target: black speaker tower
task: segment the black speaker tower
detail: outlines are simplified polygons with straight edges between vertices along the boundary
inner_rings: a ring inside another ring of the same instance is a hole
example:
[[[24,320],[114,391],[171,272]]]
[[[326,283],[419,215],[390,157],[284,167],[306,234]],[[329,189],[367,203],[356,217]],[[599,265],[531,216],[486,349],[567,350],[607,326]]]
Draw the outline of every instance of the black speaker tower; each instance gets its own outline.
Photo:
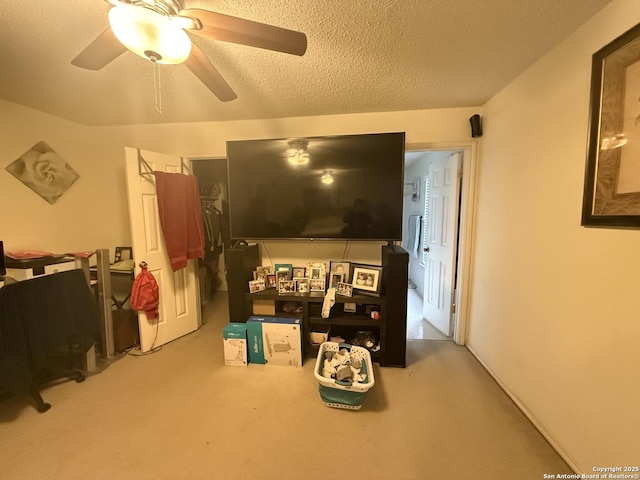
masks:
[[[385,308],[386,318],[384,330],[381,334],[385,336],[385,348],[382,353],[381,366],[406,367],[407,305],[408,270],[409,258],[407,251],[398,246],[388,245],[382,247],[383,283],[385,289],[384,294],[386,303]]]
[[[252,245],[243,245],[225,250],[226,274],[228,293],[229,317],[231,322],[244,323],[248,318],[247,313],[248,311],[246,294],[249,290],[248,282],[253,279],[253,273],[260,264],[260,257],[257,243]]]

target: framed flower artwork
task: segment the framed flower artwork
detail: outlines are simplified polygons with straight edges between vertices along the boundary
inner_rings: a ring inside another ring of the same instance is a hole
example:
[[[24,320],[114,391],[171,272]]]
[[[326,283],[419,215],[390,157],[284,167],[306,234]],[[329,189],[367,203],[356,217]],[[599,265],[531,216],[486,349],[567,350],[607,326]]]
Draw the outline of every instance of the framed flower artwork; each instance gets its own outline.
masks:
[[[80,176],[58,153],[42,140],[36,144],[17,159],[7,166],[6,170],[50,204],[54,204],[72,185]]]

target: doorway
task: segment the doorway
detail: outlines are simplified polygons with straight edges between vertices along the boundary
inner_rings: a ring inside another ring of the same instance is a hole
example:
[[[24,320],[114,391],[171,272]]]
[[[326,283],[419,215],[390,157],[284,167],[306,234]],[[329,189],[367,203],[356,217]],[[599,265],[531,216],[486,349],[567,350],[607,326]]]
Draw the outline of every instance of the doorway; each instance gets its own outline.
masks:
[[[470,273],[471,243],[471,234],[473,223],[473,203],[476,167],[475,152],[475,143],[468,144],[428,145],[407,145],[405,160],[405,181],[403,223],[403,246],[409,253],[409,279],[407,303],[407,339],[452,340],[461,345],[465,344],[468,301],[468,288]],[[452,287],[443,289],[447,297],[440,300],[451,308],[447,313],[448,325],[438,324],[440,328],[433,326],[423,312],[423,305],[426,291],[425,269],[429,267],[429,252],[425,251],[429,244],[427,239],[429,224],[434,224],[428,220],[431,205],[424,200],[429,198],[429,164],[457,154],[460,156],[459,190],[455,200],[458,211],[451,235],[455,238],[455,247],[451,248],[452,277],[451,281]]]

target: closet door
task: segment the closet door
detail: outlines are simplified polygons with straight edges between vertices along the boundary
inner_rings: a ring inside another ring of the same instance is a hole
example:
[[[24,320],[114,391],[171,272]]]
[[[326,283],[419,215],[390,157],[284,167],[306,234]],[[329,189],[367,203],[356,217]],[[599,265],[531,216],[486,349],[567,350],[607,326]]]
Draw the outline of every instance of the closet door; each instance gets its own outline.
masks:
[[[173,272],[166,251],[158,213],[156,189],[153,171],[161,171],[171,173],[181,173],[181,157],[125,147],[125,154],[129,210],[133,252],[136,266],[135,275],[140,272],[139,263],[143,261],[147,263],[149,271],[154,275],[159,287],[159,318],[149,321],[144,313],[138,313],[141,347],[143,353],[198,329],[202,324],[199,302],[199,283],[197,273],[197,260],[189,260],[186,268]]]

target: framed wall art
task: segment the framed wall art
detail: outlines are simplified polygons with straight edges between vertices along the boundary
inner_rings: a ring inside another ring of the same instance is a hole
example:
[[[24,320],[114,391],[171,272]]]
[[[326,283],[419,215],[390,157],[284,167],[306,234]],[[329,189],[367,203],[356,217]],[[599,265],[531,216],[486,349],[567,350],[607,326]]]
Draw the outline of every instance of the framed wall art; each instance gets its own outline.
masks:
[[[592,58],[590,112],[587,155],[582,214],[582,225],[589,227],[640,228],[640,25],[637,25],[595,53]]]
[[[52,205],[70,188],[79,177],[78,173],[57,153],[46,142],[42,141],[36,144],[17,159],[7,166],[6,170],[46,201]]]

